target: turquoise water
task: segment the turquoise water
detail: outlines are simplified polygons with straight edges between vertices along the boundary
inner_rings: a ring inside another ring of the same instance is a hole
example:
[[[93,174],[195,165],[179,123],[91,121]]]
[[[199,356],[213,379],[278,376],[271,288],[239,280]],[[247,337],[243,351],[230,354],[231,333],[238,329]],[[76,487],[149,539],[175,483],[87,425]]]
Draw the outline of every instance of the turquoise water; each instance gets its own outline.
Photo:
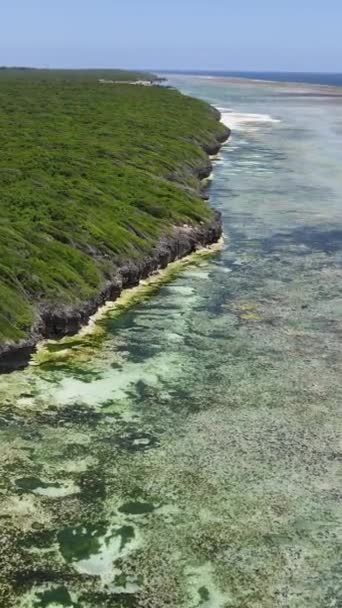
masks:
[[[220,107],[225,122],[232,127],[232,136],[216,160],[210,192],[211,202],[223,213],[225,241],[221,251],[172,272],[161,281],[136,291],[133,299],[102,318],[95,333],[49,345],[28,370],[0,377],[1,556],[0,561],[0,606],[24,608],[95,607],[202,608],[325,608],[342,606],[341,563],[341,488],[342,280],[341,258],[342,242],[342,107],[340,98],[301,94],[301,89],[183,78],[172,80],[175,85]]]

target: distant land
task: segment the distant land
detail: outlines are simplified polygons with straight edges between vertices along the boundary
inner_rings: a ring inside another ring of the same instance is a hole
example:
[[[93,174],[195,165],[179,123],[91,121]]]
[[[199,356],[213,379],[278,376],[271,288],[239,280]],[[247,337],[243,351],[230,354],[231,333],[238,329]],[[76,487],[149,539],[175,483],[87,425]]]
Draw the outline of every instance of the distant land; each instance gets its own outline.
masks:
[[[157,70],[157,72],[164,75],[169,74],[177,74],[222,77],[231,77],[242,78],[252,80],[259,80],[279,82],[286,82],[335,86],[342,86],[342,73],[296,72],[253,71],[247,71],[193,70],[178,70]]]
[[[88,77],[92,79],[101,79],[126,82],[143,80],[153,82],[161,82],[166,79],[150,72],[140,70],[106,69],[99,68],[93,69],[60,69],[38,68],[27,66],[0,66],[0,76],[8,78],[14,77],[17,78],[30,76],[41,80],[46,77],[50,80],[56,79],[61,80],[79,79],[83,80]]]

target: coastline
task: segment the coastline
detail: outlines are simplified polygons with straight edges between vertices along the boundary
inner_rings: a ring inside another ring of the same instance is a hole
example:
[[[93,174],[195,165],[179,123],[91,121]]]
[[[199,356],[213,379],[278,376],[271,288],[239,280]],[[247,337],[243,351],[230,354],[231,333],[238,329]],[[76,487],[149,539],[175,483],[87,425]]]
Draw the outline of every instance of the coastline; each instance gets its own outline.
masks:
[[[164,269],[160,268],[145,279],[140,280],[136,286],[123,289],[116,300],[106,302],[98,308],[85,325],[81,326],[77,333],[54,340],[44,339],[38,342],[29,362],[29,366],[37,367],[48,362],[68,360],[71,355],[75,361],[75,353],[80,347],[81,360],[86,361],[93,352],[93,348],[89,346],[89,338],[95,338],[97,349],[100,340],[107,334],[101,323],[104,319],[119,315],[133,308],[147,297],[151,298],[155,292],[155,289],[169,283],[185,269],[190,266],[196,266],[206,258],[222,250],[224,242],[224,234],[219,240],[210,245],[204,246],[194,250],[190,254],[172,261]],[[56,343],[60,348],[56,351],[52,350]],[[77,346],[75,351],[75,341]],[[82,341],[82,346],[78,346]]]
[[[26,367],[39,342],[45,339],[56,339],[74,335],[89,322],[90,318],[108,301],[115,302],[121,294],[123,290],[135,287],[143,280],[160,270],[166,268],[170,263],[188,256],[200,248],[207,247],[219,241],[222,236],[222,225],[220,212],[213,210],[213,216],[207,221],[194,225],[188,225],[174,226],[173,235],[166,235],[157,242],[153,251],[150,255],[142,258],[139,262],[128,260],[119,267],[118,271],[101,289],[96,297],[82,303],[76,307],[63,308],[60,304],[52,308],[43,304],[38,311],[38,317],[31,329],[28,337],[19,342],[0,345],[0,373],[6,373]],[[196,176],[198,180],[198,195],[207,198],[203,191],[202,181],[209,177],[213,168],[210,157],[217,154],[230,135],[230,130],[226,125],[224,134],[214,134],[216,143],[210,146],[206,145],[201,146],[207,155],[207,162],[198,166],[196,170]],[[216,109],[218,123],[221,118],[220,112]]]

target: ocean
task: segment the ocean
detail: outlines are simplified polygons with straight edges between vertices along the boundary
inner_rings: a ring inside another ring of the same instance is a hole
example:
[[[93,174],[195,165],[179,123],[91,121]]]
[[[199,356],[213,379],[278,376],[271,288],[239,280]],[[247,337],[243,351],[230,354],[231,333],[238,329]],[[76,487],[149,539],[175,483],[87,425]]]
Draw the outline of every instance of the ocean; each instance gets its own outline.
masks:
[[[269,81],[284,83],[297,83],[312,84],[330,86],[342,86],[342,73],[337,73],[301,72],[294,72],[256,71],[222,71],[218,70],[210,71],[198,71],[194,70],[190,71],[169,70],[162,73],[166,75],[176,73],[188,76],[194,75],[201,76],[232,78],[241,78],[250,80]]]
[[[5,526],[13,509],[25,534],[18,535],[15,557],[26,560],[27,577],[17,582],[18,607],[110,605],[191,608],[325,608],[342,605],[341,542],[342,254],[342,97],[322,93],[321,87],[285,86],[183,75],[170,77],[170,84],[219,108],[224,122],[232,129],[231,137],[214,160],[209,203],[222,212],[225,237],[220,249],[131,294],[123,305],[99,323],[97,333],[70,341],[68,354],[65,341],[53,347],[42,364],[0,378],[0,443],[3,486],[0,511]]]

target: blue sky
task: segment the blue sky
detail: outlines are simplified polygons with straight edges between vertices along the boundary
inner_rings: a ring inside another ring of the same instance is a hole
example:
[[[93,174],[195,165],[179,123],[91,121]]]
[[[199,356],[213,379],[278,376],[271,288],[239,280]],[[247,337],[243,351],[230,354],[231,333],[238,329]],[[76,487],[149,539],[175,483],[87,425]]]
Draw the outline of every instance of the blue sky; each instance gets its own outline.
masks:
[[[1,0],[0,39],[0,65],[25,65],[59,67],[114,67],[168,69],[276,70],[303,71],[342,71],[342,0],[117,0]]]

